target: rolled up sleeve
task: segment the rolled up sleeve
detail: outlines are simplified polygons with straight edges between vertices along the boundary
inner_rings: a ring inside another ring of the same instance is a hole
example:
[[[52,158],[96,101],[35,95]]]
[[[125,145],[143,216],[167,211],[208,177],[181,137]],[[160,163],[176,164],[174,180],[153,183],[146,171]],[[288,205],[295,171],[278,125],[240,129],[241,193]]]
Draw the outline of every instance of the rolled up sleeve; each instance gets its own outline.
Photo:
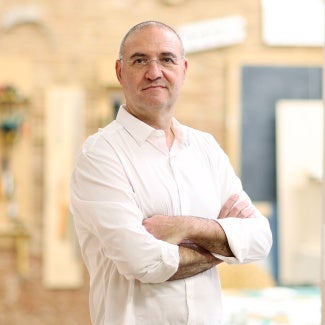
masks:
[[[242,218],[233,218],[217,219],[217,221],[221,226],[225,232],[230,248],[234,255],[234,257],[226,257],[216,254],[214,255],[230,264],[234,264],[252,262],[263,259],[269,254],[272,244],[272,234],[268,220],[263,215],[258,215],[254,217],[241,219]]]
[[[238,218],[230,217],[216,220],[224,230],[230,247],[235,257],[225,257],[217,254],[213,254],[217,257],[228,263],[244,263],[251,262],[263,259],[269,254],[272,244],[272,235],[268,219],[259,212],[253,205],[250,198],[243,189],[241,181],[234,171],[228,158],[221,148],[211,136],[209,139],[209,151],[212,155],[211,164],[215,173],[216,184],[219,184],[221,202],[221,206],[226,202],[231,195],[236,193],[240,195],[240,199],[250,203],[256,211],[251,218]]]
[[[70,204],[84,260],[90,270],[95,269],[95,264],[114,263],[119,273],[129,279],[135,279],[147,283],[157,283],[166,281],[177,271],[179,260],[178,246],[157,239],[147,232],[142,223],[144,217],[137,205],[132,188],[124,174],[121,164],[113,159],[105,160],[105,155],[99,152],[95,155],[81,154],[76,165],[71,181],[71,199]]]

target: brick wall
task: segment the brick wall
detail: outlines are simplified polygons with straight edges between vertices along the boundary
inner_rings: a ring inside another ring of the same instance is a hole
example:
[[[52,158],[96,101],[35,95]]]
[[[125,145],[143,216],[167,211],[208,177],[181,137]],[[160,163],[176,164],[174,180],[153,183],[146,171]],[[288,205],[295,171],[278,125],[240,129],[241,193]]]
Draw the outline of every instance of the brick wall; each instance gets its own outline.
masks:
[[[240,101],[240,65],[249,63],[270,64],[322,64],[322,50],[318,48],[269,48],[261,42],[261,9],[259,0],[230,0],[226,1],[204,0],[195,0],[179,1],[179,5],[167,5],[163,0],[55,0],[42,0],[26,1],[13,0],[0,2],[0,22],[3,23],[8,14],[14,12],[16,16],[16,24],[0,29],[0,62],[6,63],[8,59],[16,58],[17,62],[25,61],[32,68],[24,77],[23,87],[31,98],[32,102],[29,115],[31,162],[31,183],[28,189],[32,202],[29,213],[34,231],[32,250],[36,255],[40,251],[44,182],[43,176],[44,130],[44,96],[50,86],[60,84],[77,84],[82,86],[86,95],[86,135],[94,131],[105,122],[112,118],[109,96],[113,96],[117,90],[113,68],[121,38],[130,27],[140,21],[150,19],[161,20],[177,28],[186,23],[232,15],[242,15],[247,21],[247,38],[244,43],[231,47],[189,54],[189,71],[183,91],[178,103],[176,114],[181,121],[192,126],[212,133],[229,154],[236,166],[239,159],[239,130],[238,125]],[[20,84],[21,78],[18,70],[12,70],[11,79],[9,72],[8,82]],[[34,23],[28,23],[26,7],[34,18]],[[25,19],[22,14],[25,10]]]

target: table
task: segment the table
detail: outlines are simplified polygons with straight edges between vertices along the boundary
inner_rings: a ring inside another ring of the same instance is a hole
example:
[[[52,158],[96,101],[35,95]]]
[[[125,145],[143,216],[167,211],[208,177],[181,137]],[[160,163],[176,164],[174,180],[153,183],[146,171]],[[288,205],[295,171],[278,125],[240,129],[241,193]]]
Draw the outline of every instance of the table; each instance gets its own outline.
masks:
[[[225,325],[282,325],[286,324],[293,325],[321,325],[321,291],[319,287],[271,287],[260,290],[223,290],[223,300],[225,316]]]

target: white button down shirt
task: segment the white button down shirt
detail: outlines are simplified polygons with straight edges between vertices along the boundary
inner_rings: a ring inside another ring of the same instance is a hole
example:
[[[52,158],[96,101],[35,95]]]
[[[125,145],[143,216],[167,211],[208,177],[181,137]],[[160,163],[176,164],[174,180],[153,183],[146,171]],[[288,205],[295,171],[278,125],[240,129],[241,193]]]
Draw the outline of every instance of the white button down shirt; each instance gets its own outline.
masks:
[[[170,151],[167,146],[164,132],[153,128],[134,117],[121,107],[118,113],[116,120],[87,139],[77,160],[71,183],[71,208],[83,258],[90,275],[90,311],[92,323],[97,325],[134,324],[145,325],[222,324],[221,290],[216,267],[189,278],[173,281],[167,281],[178,269],[179,259],[178,246],[154,238],[142,225],[142,220],[156,214],[171,215],[188,215],[216,219],[222,206],[231,194],[238,193],[245,196],[240,181],[229,164],[228,158],[211,135],[181,125],[174,118],[172,128],[176,138]],[[236,263],[254,261],[265,257],[269,252],[272,240],[269,224],[266,218],[256,212],[256,216],[248,219],[228,218],[218,220],[225,232],[235,257],[229,258],[218,256],[229,263]]]

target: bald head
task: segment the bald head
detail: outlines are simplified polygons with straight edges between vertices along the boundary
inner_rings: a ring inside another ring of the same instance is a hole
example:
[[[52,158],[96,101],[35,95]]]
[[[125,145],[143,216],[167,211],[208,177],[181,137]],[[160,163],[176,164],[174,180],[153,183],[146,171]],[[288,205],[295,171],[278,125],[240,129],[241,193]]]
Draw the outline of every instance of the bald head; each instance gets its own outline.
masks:
[[[178,38],[181,46],[182,56],[183,57],[185,56],[183,44],[181,39],[177,32],[171,27],[168,25],[164,23],[157,21],[152,20],[148,21],[145,21],[138,24],[132,27],[126,34],[122,40],[119,51],[119,58],[122,59],[124,54],[125,44],[130,36],[134,34],[134,33],[138,31],[149,27],[156,26],[171,32]]]

